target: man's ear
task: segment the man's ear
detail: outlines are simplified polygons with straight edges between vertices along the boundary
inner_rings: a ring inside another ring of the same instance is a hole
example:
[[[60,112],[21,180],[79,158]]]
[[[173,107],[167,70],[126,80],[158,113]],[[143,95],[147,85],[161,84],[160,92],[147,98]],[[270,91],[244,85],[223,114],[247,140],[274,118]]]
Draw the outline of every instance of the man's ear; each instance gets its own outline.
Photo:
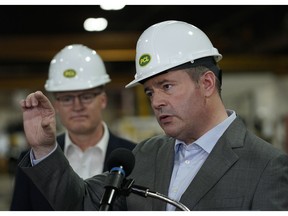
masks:
[[[205,96],[209,96],[212,95],[216,88],[216,78],[215,74],[211,71],[206,71],[208,72],[205,72],[203,76],[201,78],[202,84],[205,92]]]
[[[107,98],[106,92],[103,92],[101,95],[101,105],[102,109],[105,109],[107,105],[108,101],[108,96]]]

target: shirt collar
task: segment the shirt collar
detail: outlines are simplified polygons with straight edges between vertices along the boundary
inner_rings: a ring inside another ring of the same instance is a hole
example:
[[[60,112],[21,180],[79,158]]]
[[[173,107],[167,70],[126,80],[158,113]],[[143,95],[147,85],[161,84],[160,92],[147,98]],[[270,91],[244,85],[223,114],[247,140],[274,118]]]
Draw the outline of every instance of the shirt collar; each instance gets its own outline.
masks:
[[[236,117],[236,112],[232,110],[229,110],[227,109],[228,118],[227,118],[219,124],[207,132],[198,139],[192,143],[190,144],[196,144],[199,146],[208,153],[210,153],[217,142],[230,125],[235,119]],[[175,144],[175,151],[176,153],[178,149],[180,144],[183,143],[181,140],[176,139]]]
[[[102,122],[102,124],[104,128],[104,133],[102,137],[97,144],[96,142],[95,145],[90,148],[99,148],[102,152],[104,156],[106,153],[107,148],[109,139],[109,131],[107,126],[105,122]],[[78,146],[72,142],[69,136],[69,134],[67,130],[66,129],[65,138],[65,144],[64,149],[64,153],[66,156],[69,148],[73,148],[77,147],[78,149]]]

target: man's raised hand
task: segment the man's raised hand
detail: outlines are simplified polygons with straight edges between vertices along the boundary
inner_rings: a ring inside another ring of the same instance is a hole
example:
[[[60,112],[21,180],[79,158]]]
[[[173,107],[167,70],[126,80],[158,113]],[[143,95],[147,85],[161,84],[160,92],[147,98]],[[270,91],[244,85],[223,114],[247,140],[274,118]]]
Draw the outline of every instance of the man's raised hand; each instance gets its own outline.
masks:
[[[44,157],[54,149],[56,142],[56,126],[55,111],[52,105],[47,97],[40,91],[35,92],[30,94],[25,99],[20,101],[20,105],[22,109],[23,113],[23,120],[24,128],[27,140],[29,144],[32,148],[34,154],[37,159]]]

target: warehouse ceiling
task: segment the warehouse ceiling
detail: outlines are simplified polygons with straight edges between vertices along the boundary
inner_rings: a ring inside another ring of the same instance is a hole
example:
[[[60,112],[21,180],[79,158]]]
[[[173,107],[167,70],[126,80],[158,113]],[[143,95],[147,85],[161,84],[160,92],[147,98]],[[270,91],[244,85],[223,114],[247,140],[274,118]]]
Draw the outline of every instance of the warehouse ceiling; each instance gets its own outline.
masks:
[[[134,67],[135,46],[138,38],[143,30],[155,23],[166,20],[180,20],[188,22],[200,28],[207,34],[223,56],[223,66],[227,71],[240,70],[255,70],[255,68],[270,70],[277,67],[276,71],[282,73],[288,70],[287,56],[288,52],[288,5],[282,5],[126,5],[121,11],[104,11],[97,5],[0,5],[0,77],[10,77],[11,73],[25,76],[29,73],[41,77],[45,72],[46,76],[50,60],[59,50],[68,44],[81,43],[97,50],[104,59],[110,71],[123,70]],[[83,22],[90,17],[105,17],[108,21],[108,28],[102,32],[86,32],[83,27]]]

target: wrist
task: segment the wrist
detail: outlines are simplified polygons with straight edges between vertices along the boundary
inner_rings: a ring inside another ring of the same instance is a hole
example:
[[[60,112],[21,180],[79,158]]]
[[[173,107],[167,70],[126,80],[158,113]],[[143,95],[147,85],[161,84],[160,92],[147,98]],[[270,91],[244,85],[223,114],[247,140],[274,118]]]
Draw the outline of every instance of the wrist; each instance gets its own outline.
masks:
[[[32,147],[32,153],[35,160],[43,159],[49,155],[56,149],[56,144],[57,146],[56,141],[53,145],[47,146],[36,146]]]

